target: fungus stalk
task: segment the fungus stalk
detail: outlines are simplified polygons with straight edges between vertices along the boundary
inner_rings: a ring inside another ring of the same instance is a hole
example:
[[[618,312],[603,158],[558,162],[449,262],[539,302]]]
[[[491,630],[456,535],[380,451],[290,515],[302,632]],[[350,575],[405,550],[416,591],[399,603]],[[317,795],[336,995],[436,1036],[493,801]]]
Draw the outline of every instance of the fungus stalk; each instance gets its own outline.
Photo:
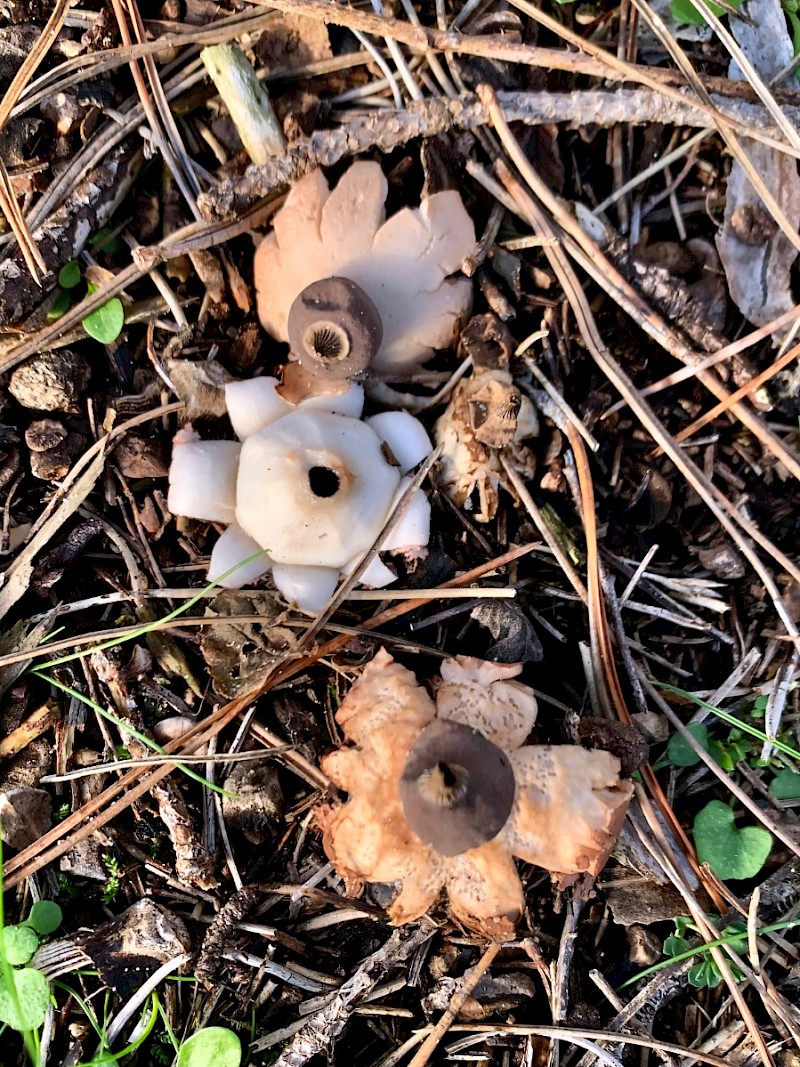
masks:
[[[201,52],[201,58],[231,116],[246,151],[254,163],[261,166],[265,165],[270,157],[281,154],[285,150],[286,142],[267,93],[259,81],[253,68],[238,45],[230,43],[207,46]]]

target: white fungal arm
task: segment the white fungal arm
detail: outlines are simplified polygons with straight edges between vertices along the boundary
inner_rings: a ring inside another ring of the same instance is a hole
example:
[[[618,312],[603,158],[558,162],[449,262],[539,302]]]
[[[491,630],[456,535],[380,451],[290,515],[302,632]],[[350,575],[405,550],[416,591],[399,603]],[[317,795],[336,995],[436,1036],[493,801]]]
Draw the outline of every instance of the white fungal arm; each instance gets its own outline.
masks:
[[[275,562],[272,569],[272,577],[276,588],[288,602],[302,612],[309,615],[317,615],[323,610],[335,592],[339,578],[338,570],[325,567],[292,565]]]
[[[273,377],[262,377],[247,380],[231,382],[225,385],[225,399],[229,417],[235,433],[240,440],[244,440],[294,409],[276,391],[278,380]]]
[[[358,583],[366,588],[375,589],[383,588],[395,581],[397,577],[396,573],[381,560],[379,556],[376,556],[358,578]],[[345,574],[349,575],[355,570],[362,557],[358,557],[350,562],[343,570]]]
[[[366,422],[389,448],[399,464],[401,473],[406,474],[415,467],[431,452],[433,447],[430,439],[421,422],[406,411],[387,411],[368,418]]]
[[[235,520],[236,500],[236,488],[241,445],[236,442],[195,440],[180,444],[176,437],[169,473],[168,509],[172,514],[211,522],[230,523]]]
[[[225,397],[229,418],[237,437],[242,441],[294,411],[299,409],[320,411],[360,419],[363,410],[364,400],[364,387],[357,383],[351,383],[348,389],[340,394],[324,394],[309,397],[296,405],[287,402],[278,391],[279,381],[274,377],[262,377],[253,379],[229,382],[225,387]]]
[[[422,490],[417,490],[411,498],[399,519],[382,544],[380,550],[405,555],[411,559],[426,554],[423,550],[427,548],[430,537],[430,529],[431,509],[429,500]],[[404,478],[401,482],[396,494],[393,507],[399,502],[411,483],[411,478]]]
[[[235,524],[228,527],[218,539],[212,551],[208,573],[208,581],[215,581],[226,575],[219,583],[223,588],[238,589],[250,584],[269,571],[271,563],[265,551],[239,527]]]

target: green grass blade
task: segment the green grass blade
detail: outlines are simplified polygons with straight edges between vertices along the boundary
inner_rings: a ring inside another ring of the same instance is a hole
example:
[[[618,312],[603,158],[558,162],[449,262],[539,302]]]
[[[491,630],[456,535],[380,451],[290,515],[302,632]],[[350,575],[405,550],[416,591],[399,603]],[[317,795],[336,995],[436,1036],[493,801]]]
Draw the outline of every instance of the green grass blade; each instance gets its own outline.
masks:
[[[761,730],[700,698],[689,692],[669,684],[653,681],[652,683],[655,687],[681,696],[710,712],[725,722],[762,741],[771,745],[780,751],[800,762],[800,751],[785,743],[775,738],[771,738]]]
[[[31,671],[37,677],[49,683],[66,694],[82,702],[123,732],[128,734],[153,751],[168,758],[173,758],[158,743],[151,739],[111,712],[103,708],[84,694],[36,668]],[[175,766],[191,778],[207,788],[223,796],[230,797],[234,795],[204,778],[193,771],[187,765],[177,762]]]
[[[166,615],[119,637],[111,638],[99,644],[35,665],[35,670],[43,670],[68,663],[74,660],[84,658],[96,652],[111,648],[146,635],[162,627],[178,618],[205,597],[224,580],[238,569],[265,554],[267,550],[261,550],[236,565],[202,588],[192,597]]]

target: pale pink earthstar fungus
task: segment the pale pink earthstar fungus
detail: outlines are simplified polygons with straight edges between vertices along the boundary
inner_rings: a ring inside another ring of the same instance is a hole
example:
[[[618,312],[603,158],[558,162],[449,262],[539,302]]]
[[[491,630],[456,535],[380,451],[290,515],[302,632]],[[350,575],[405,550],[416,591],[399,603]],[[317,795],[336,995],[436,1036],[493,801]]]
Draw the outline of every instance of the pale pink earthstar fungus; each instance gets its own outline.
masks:
[[[292,335],[290,312],[303,291],[314,282],[335,277],[355,283],[378,312],[382,337],[370,364],[370,372],[400,378],[414,373],[438,349],[450,347],[472,304],[472,283],[465,276],[451,277],[475,247],[475,228],[457,190],[440,191],[422,200],[419,208],[403,208],[386,220],[385,208],[388,186],[380,166],[372,161],[354,162],[331,191],[321,170],[314,170],[295,183],[255,255],[254,274],[259,316],[264,328],[279,341],[292,341],[293,352],[302,360],[302,349]]]
[[[522,665],[490,663],[464,656],[443,661],[435,701],[410,672],[383,650],[368,664],[335,715],[348,744],[324,757],[322,767],[335,784],[350,795],[346,803],[317,810],[325,851],[352,892],[363,882],[400,883],[400,889],[388,911],[394,924],[414,921],[431,908],[444,888],[455,919],[492,937],[509,938],[525,906],[522,887],[513,856],[565,876],[600,872],[619,834],[632,792],[632,783],[620,779],[620,761],[608,752],[569,745],[525,745],[538,711],[532,689],[514,680]]]
[[[212,552],[208,578],[214,581],[235,567],[219,584],[238,589],[271,570],[274,584],[289,602],[310,615],[321,611],[333,593],[341,575],[351,572],[376,539],[395,506],[410,485],[409,471],[431,451],[430,440],[419,422],[407,412],[388,412],[362,422],[363,389],[355,383],[339,394],[316,395],[294,406],[283,399],[275,378],[260,378],[226,385],[226,405],[238,441],[203,441],[187,426],[175,435],[167,506],[173,514],[226,525]],[[417,490],[381,547],[381,551],[404,555],[410,560],[424,555],[429,538],[430,506],[424,492]],[[378,589],[396,580],[396,573],[377,556],[360,577],[361,583]]]

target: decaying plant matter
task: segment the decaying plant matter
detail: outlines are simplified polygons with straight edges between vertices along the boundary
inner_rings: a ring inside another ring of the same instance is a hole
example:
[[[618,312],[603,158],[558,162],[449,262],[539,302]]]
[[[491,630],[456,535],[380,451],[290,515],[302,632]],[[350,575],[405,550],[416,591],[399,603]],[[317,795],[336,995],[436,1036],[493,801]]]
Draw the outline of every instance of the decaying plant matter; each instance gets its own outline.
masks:
[[[491,313],[473,317],[460,338],[459,355],[472,358],[473,374],[457,384],[447,408],[436,424],[436,443],[442,446],[441,480],[445,490],[457,506],[471,504],[471,496],[477,489],[477,506],[471,514],[476,521],[489,522],[497,512],[499,486],[510,488],[500,456],[501,452],[524,477],[532,478],[535,472],[535,456],[522,442],[538,433],[538,424],[532,403],[514,383],[509,368],[513,345],[508,327]]]
[[[388,913],[395,924],[413,921],[432,907],[443,888],[456,919],[491,936],[509,936],[524,907],[524,894],[513,856],[566,876],[601,871],[622,824],[632,790],[631,783],[619,780],[620,760],[604,751],[588,751],[578,746],[525,745],[538,711],[533,690],[514,680],[522,667],[462,657],[444,660],[434,700],[412,674],[382,649],[370,662],[340,707],[336,717],[352,747],[343,747],[323,759],[323,770],[351,797],[344,805],[323,807],[318,813],[328,857],[354,890],[361,881],[398,882],[401,888]]]
[[[472,284],[466,277],[449,278],[475,247],[475,229],[458,192],[451,189],[425,198],[418,208],[406,208],[385,219],[387,183],[379,164],[359,160],[351,166],[331,191],[322,170],[316,170],[296,182],[256,253],[254,273],[261,324],[278,340],[290,341],[290,312],[296,299],[311,284],[334,276],[355,282],[379,312],[383,337],[371,361],[372,371],[396,374],[412,373],[437,350],[451,346],[458,326],[468,313],[472,302]]]

